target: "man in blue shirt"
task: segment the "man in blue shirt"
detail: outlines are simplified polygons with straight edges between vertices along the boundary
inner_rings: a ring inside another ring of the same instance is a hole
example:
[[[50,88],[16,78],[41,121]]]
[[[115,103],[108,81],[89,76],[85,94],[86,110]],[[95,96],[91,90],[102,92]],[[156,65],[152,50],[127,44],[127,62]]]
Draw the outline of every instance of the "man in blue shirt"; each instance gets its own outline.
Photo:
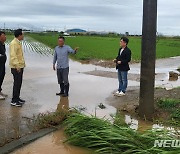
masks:
[[[63,95],[61,96],[66,97],[68,96],[69,88],[69,82],[68,78],[69,72],[69,57],[67,56],[71,53],[75,55],[78,49],[79,48],[75,48],[74,51],[70,46],[66,45],[65,44],[65,38],[61,36],[58,39],[58,46],[55,47],[55,50],[53,62],[53,70],[57,70],[57,74],[58,84],[60,84],[60,93],[56,93],[56,95]],[[57,62],[57,66],[56,64]]]

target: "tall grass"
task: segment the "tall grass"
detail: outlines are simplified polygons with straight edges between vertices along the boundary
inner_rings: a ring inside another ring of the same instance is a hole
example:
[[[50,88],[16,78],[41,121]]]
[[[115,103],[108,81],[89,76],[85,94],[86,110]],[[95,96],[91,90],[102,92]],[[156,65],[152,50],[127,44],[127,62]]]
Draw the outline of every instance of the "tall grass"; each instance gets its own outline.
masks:
[[[95,117],[90,117],[77,113],[73,113],[75,114],[70,115],[66,121],[65,122],[66,127],[65,132],[68,136],[68,140],[66,142],[73,144],[73,145],[88,148],[93,150],[97,153],[110,154],[156,154],[168,152],[169,153],[171,152],[176,153],[180,153],[180,148],[158,148],[154,147],[154,141],[157,140],[168,139],[170,140],[174,138],[170,136],[169,136],[167,132],[165,131],[148,131],[145,133],[141,134],[135,131],[124,125],[121,125],[121,122],[116,122],[116,124],[112,124],[108,121],[103,119],[99,119]]]
[[[80,47],[79,49],[79,53],[74,56],[75,59],[79,60],[83,60],[100,59],[109,60],[114,59],[117,55],[119,47],[119,38],[107,37],[84,36],[77,36],[75,37],[67,37],[66,39],[66,43],[74,48],[76,46]],[[180,39],[176,38],[160,38],[157,44],[157,58],[164,58],[174,56],[180,56]],[[39,41],[47,45],[52,48],[54,48],[57,44],[57,42],[58,34],[53,33],[41,34],[30,34],[28,35]],[[129,43],[129,47],[132,51],[132,59],[136,61],[140,60],[141,58],[141,38],[139,37],[129,37],[130,41]]]

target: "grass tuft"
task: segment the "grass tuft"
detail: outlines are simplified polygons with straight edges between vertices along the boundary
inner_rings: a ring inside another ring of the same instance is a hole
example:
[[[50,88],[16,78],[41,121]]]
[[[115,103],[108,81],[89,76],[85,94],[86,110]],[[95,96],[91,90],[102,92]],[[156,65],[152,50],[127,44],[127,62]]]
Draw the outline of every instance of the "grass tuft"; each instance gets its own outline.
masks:
[[[168,109],[171,110],[178,107],[179,105],[180,107],[180,99],[160,99],[157,104],[159,105],[157,106],[164,109]]]

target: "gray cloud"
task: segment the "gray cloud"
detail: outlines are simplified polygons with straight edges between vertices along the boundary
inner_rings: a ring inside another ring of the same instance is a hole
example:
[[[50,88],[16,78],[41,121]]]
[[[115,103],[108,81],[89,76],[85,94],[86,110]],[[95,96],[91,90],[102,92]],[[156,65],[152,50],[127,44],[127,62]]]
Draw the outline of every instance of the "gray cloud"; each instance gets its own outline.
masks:
[[[83,28],[87,30],[98,30],[115,31],[123,33],[126,31],[128,31],[133,34],[141,34],[142,16],[142,0],[128,0],[124,1],[114,0],[76,0],[78,1],[70,0],[50,0],[52,1],[38,0],[34,1],[30,0],[15,0],[9,1],[5,0],[1,0],[0,13],[0,27],[2,27],[4,22],[6,23],[7,27],[26,25],[27,28],[28,24],[30,28],[34,26],[42,28],[49,28],[61,30],[64,30],[64,27],[69,28]],[[179,22],[180,14],[180,0],[174,0],[170,2],[168,0],[158,0],[158,31],[165,34],[174,35],[180,35],[180,20]]]

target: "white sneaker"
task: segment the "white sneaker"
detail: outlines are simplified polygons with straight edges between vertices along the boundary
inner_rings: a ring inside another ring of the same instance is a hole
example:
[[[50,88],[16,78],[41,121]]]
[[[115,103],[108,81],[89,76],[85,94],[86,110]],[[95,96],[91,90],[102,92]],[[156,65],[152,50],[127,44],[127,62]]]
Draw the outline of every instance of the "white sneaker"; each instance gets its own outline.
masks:
[[[5,100],[5,97],[1,95],[0,96],[0,100]]]
[[[125,96],[125,93],[121,91],[119,94],[119,96]]]
[[[119,91],[118,91],[113,94],[116,96],[118,96],[119,95]]]

